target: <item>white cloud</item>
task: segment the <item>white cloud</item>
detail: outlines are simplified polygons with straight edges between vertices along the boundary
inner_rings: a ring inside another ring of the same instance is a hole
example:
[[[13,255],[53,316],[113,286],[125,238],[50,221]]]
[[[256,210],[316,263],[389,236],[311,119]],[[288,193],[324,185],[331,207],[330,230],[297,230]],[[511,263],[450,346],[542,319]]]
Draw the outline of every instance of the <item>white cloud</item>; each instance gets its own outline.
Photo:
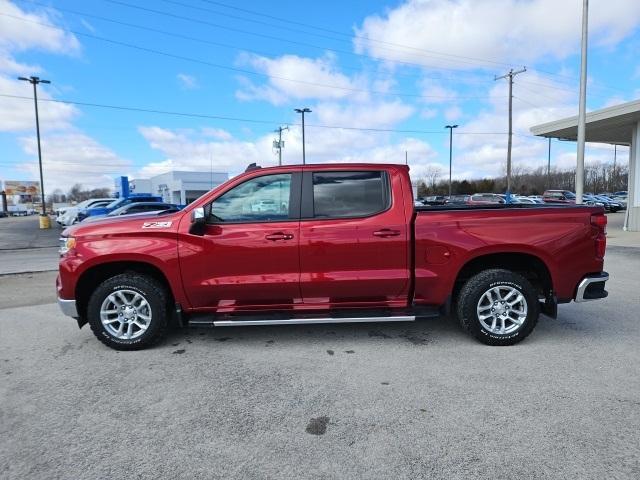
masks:
[[[35,48],[57,53],[77,53],[80,49],[80,44],[74,35],[60,30],[43,26],[37,23],[52,24],[56,23],[58,16],[55,10],[49,9],[37,12],[27,12],[7,0],[0,0],[0,13],[6,14],[0,17],[0,50],[4,51],[15,50],[23,50]]]
[[[579,49],[581,8],[582,2],[575,1],[541,0],[520,1],[516,0],[408,0],[380,15],[368,16],[357,29],[354,44],[357,52],[365,52],[377,58],[451,68],[472,69],[481,66],[494,69],[504,66],[472,60],[476,58],[504,62],[530,63],[542,58],[562,59]],[[637,26],[640,15],[640,3],[636,0],[609,0],[591,3],[589,20],[592,44],[612,45],[631,33]],[[445,52],[459,57],[444,56],[435,52]],[[368,41],[366,37],[388,43]],[[406,48],[394,45],[413,46]]]
[[[0,74],[0,91],[4,94],[28,97],[29,99],[4,97],[0,97],[0,131],[13,132],[33,131],[35,127],[34,106],[32,98],[33,92],[31,84],[14,79]],[[62,130],[71,127],[71,121],[79,115],[79,110],[72,105],[43,101],[39,101],[39,114],[42,131]],[[41,84],[38,91],[39,99],[44,100],[51,98],[48,88]]]
[[[191,90],[199,88],[199,85],[196,77],[182,73],[177,74],[177,78],[181,84],[182,88],[186,89]]]
[[[45,192],[58,188],[66,190],[76,183],[80,183],[86,188],[98,188],[102,187],[113,188],[113,178],[117,175],[121,175],[130,169],[130,162],[124,160],[111,150],[85,134],[78,132],[71,131],[57,134],[42,136],[42,150]],[[30,178],[37,178],[38,172],[37,142],[35,136],[18,138],[25,153],[31,157],[30,161],[22,163],[19,168],[27,173]]]
[[[254,69],[270,76],[264,85],[255,83],[244,77],[241,77],[242,88],[236,92],[236,97],[241,100],[265,100],[275,105],[281,105],[289,100],[316,99],[338,99],[360,97],[367,96],[364,92],[353,91],[367,89],[364,80],[360,78],[351,78],[338,71],[334,57],[329,55],[315,59],[293,55],[284,55],[274,59],[261,56],[248,54],[242,54],[237,61],[239,65],[249,65]],[[293,82],[285,79],[295,79],[300,81]],[[338,88],[328,88],[327,85]]]
[[[271,144],[276,135],[272,133],[260,136],[251,141],[245,141],[234,138],[213,141],[202,131],[171,130],[155,126],[141,126],[139,131],[153,149],[159,152],[162,158],[145,166],[137,172],[137,176],[143,178],[173,170],[209,171],[212,166],[214,171],[225,172],[234,175],[244,170],[247,165],[254,162],[265,167],[275,165],[278,161]],[[422,178],[430,166],[437,164],[437,154],[428,143],[420,139],[408,138],[392,141],[389,134],[335,129],[309,128],[306,132],[306,150],[308,163],[333,163],[356,162],[379,163],[404,163],[406,151],[408,154],[412,177]],[[283,164],[301,164],[301,129],[295,126],[284,133],[285,146],[283,153]]]
[[[211,137],[218,140],[231,140],[232,138],[231,133],[224,129],[207,127],[203,127],[201,130],[204,135]]]
[[[444,116],[445,118],[448,122],[455,121],[459,120],[462,116],[463,113],[461,108],[457,105],[453,105],[453,106],[446,108],[444,112]]]

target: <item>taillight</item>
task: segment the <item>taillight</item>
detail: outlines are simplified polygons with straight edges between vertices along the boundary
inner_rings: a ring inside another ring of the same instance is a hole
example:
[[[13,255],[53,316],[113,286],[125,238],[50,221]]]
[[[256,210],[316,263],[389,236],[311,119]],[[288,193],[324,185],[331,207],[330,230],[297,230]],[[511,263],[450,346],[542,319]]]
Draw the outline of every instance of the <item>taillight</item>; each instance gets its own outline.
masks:
[[[599,228],[602,232],[602,233],[606,234],[606,228],[608,219],[607,218],[605,214],[601,213],[599,214],[595,214],[591,215],[591,224]]]
[[[605,216],[603,213],[591,215],[591,224],[599,229],[599,232],[595,239],[595,251],[596,257],[600,259],[604,258],[606,249],[606,233],[607,219],[606,215]]]

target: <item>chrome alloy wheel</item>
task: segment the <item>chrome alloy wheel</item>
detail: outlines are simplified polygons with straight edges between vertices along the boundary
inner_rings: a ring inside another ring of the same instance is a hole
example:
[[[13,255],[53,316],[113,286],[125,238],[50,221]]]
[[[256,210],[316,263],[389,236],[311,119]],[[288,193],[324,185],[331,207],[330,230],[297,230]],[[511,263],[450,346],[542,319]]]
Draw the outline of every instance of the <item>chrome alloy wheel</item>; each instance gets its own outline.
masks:
[[[100,310],[100,319],[106,331],[113,336],[119,339],[128,340],[135,339],[144,333],[149,326],[152,318],[152,313],[150,305],[144,297],[139,293],[132,290],[123,289],[114,291],[103,300]]]
[[[477,315],[482,327],[493,334],[504,335],[510,334],[518,330],[523,324],[527,317],[527,302],[523,294],[515,288],[508,286],[498,286],[489,289],[481,296],[477,306]]]

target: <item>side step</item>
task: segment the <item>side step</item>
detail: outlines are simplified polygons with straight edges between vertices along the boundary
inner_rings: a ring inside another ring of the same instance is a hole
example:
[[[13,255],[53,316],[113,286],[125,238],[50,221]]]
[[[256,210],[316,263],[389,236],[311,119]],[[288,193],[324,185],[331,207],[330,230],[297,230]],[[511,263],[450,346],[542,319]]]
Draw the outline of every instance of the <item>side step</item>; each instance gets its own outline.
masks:
[[[367,317],[337,317],[315,318],[296,318],[276,319],[226,320],[204,320],[196,319],[190,320],[189,324],[195,326],[202,325],[213,325],[217,327],[228,326],[246,326],[269,325],[315,324],[357,323],[372,322],[408,322],[415,321],[416,316],[389,316]]]

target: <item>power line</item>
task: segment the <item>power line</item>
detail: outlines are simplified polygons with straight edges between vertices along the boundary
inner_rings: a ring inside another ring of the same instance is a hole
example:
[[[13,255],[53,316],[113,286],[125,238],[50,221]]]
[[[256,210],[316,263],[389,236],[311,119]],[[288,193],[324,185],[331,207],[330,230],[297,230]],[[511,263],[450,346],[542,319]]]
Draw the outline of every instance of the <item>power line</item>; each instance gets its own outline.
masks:
[[[363,89],[324,84],[289,78],[225,65],[213,63],[208,61],[171,53],[130,43],[64,28],[40,22],[33,21],[5,13],[0,13],[0,15],[21,21],[40,25],[46,27],[101,41],[112,44],[176,59],[187,61],[212,67],[236,72],[268,78],[275,79],[312,86],[357,93],[368,93],[373,94],[413,98],[437,99],[486,99],[490,96],[459,96],[455,97],[447,96],[423,95],[398,92]]]
[[[263,124],[288,124],[297,126],[301,126],[301,123],[284,122],[275,120],[263,120],[217,115],[192,113],[138,107],[104,104],[78,101],[55,99],[39,99],[40,102],[48,102],[116,110],[131,111],[141,113],[147,113],[194,118],[219,120]],[[445,134],[441,131],[434,131],[410,129],[397,129],[370,127],[361,127],[318,124],[306,124],[306,127],[330,129],[348,130],[389,133],[439,134]],[[507,133],[503,132],[460,132],[457,134],[476,135],[503,135]],[[29,100],[33,99],[30,97],[8,94],[0,94],[0,97]]]
[[[234,10],[243,12],[288,23],[315,29],[343,36],[349,38],[356,38],[372,42],[421,51],[439,55],[448,56],[505,66],[511,66],[519,63],[506,63],[493,60],[467,56],[457,55],[444,52],[439,52],[401,44],[350,34],[327,28],[313,25],[308,23],[300,22],[244,8],[213,0],[200,0],[203,2],[220,6]],[[551,76],[575,80],[579,77],[552,72],[538,68],[531,68],[530,66],[529,70],[537,72],[546,76]],[[599,88],[607,88],[618,91],[627,92],[623,88],[601,84]],[[179,2],[172,0],[161,0],[170,3],[179,4]],[[202,7],[191,7],[200,9]],[[218,12],[212,11],[212,13],[220,13]]]
[[[376,57],[347,50],[327,47],[281,37],[250,31],[215,23],[198,18],[189,17],[151,8],[131,4],[118,0],[103,0],[103,1],[133,9],[165,16],[195,23],[206,25],[212,27],[249,35],[260,37],[315,49],[359,57],[367,58],[376,61],[382,60],[398,64],[421,68],[425,68],[424,64],[409,62],[381,56]],[[459,72],[460,68],[450,68],[433,66],[429,68],[457,72]]]
[[[269,52],[241,47],[237,45],[229,44],[169,31],[147,26],[115,19],[67,8],[56,6],[56,10],[63,12],[98,20],[127,27],[160,34],[182,39],[234,50],[238,52],[247,52],[263,56],[276,56],[281,54],[279,53]],[[485,84],[487,80],[471,79],[462,79],[451,76],[445,76],[442,74],[428,74],[426,71],[418,74],[413,74],[405,72],[395,72],[396,75],[415,78],[432,78],[440,80],[457,80],[463,83],[470,83]],[[41,6],[50,9],[49,5],[33,0],[17,0],[23,2]],[[346,65],[340,65],[341,69],[356,71],[361,72],[363,68]]]
[[[350,42],[354,38],[371,42],[420,52],[422,57],[429,58],[434,58],[433,55],[437,55],[443,57],[448,57],[461,60],[452,60],[445,58],[437,58],[440,60],[476,65],[480,62],[503,66],[511,66],[511,64],[497,61],[442,52],[389,42],[353,34],[347,34],[334,30],[311,26],[307,24],[301,24],[303,26],[329,32],[346,38],[338,38],[332,36],[310,32],[249,18],[243,17],[173,0],[160,0],[166,3],[177,5],[185,7],[245,21],[277,28],[297,33],[301,33],[331,40],[343,42]],[[235,10],[248,12],[249,10],[222,4],[218,2],[207,2],[203,0],[207,3],[222,5]],[[386,50],[399,53],[406,53],[399,50],[386,47],[382,47]],[[279,18],[278,20],[286,23],[299,24],[299,22],[291,22],[285,19]],[[117,1],[114,3],[123,3]],[[423,55],[427,53],[431,55]]]
[[[137,5],[133,5],[117,0],[102,0],[127,7],[171,17],[187,21],[195,22],[222,29],[294,44],[317,49],[354,56],[367,58],[376,61],[381,60],[423,69],[428,66],[423,64],[408,62],[380,56],[374,56],[343,50],[325,47],[274,36],[262,34],[213,23],[190,17],[186,17],[168,12],[148,8]],[[361,38],[368,41],[373,41],[421,51],[430,52],[434,54],[475,60],[500,65],[509,65],[511,64],[473,57],[469,57],[441,52],[431,51],[414,47],[362,37],[333,30],[315,26],[249,10],[214,1],[202,0],[208,3],[224,6],[231,9],[247,12],[264,17],[326,31],[351,38]],[[548,76],[563,78],[575,81],[577,78],[572,76],[548,71],[536,68],[529,68],[529,70]],[[174,0],[162,0],[166,2],[228,16],[229,14],[182,3]],[[594,84],[595,88],[605,88],[622,92],[627,92],[623,88],[603,84]],[[435,66],[429,66],[428,68],[459,73],[460,69]],[[39,5],[50,9],[50,6],[33,0],[18,0]],[[93,16],[90,14],[70,11],[79,15]],[[103,17],[92,16],[117,23],[118,21],[107,19]],[[157,29],[152,29],[160,33],[171,34]],[[71,10],[57,7],[55,8],[60,11]],[[228,45],[217,44],[224,47],[235,48]],[[72,33],[81,34],[78,32],[69,31]],[[231,17],[241,19],[243,17]],[[250,19],[243,19],[249,21],[254,21]]]
[[[521,80],[517,83],[524,84],[536,86],[554,90],[570,92],[575,94],[575,89],[565,88],[558,86],[545,84],[541,83]],[[606,99],[610,97],[602,95],[594,94],[590,93],[589,96],[599,98]]]

